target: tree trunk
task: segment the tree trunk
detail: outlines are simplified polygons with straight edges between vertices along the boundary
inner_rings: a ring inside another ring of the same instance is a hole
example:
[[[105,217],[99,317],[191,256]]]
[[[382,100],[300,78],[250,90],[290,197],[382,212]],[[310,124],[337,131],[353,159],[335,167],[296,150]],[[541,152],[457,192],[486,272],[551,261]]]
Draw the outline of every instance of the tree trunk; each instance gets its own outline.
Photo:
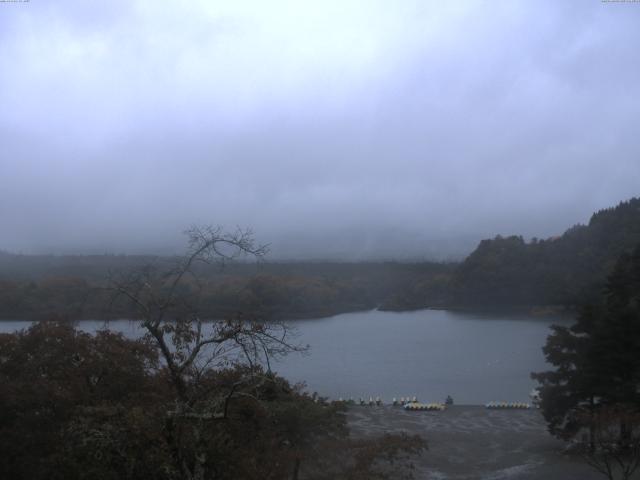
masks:
[[[595,405],[594,398],[593,395],[590,399],[590,406],[591,418],[589,428],[589,450],[592,455],[595,451],[595,441],[596,429],[594,415]]]
[[[620,425],[620,444],[623,450],[627,450],[629,448],[631,441],[631,430],[626,420],[621,418]]]
[[[298,480],[299,474],[299,470],[301,462],[300,457],[298,456],[296,456],[294,464],[294,468],[292,478],[292,480]]]

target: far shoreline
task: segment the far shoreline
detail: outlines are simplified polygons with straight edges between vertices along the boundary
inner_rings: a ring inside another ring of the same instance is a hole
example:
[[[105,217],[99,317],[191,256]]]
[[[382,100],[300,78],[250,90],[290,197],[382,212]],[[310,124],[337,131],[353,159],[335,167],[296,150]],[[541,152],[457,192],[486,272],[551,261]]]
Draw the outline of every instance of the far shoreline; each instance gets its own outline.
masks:
[[[201,316],[207,321],[218,318],[227,318],[234,315],[242,314],[248,319],[254,319],[260,321],[278,321],[319,320],[344,314],[373,312],[374,311],[398,313],[411,312],[416,312],[424,310],[449,311],[459,313],[486,315],[521,315],[533,317],[547,318],[559,316],[564,317],[572,317],[576,315],[577,308],[569,306],[553,305],[495,306],[441,305],[422,306],[414,308],[392,308],[381,305],[375,306],[356,305],[345,308],[333,308],[329,307],[325,309],[301,312],[290,311],[286,312],[248,313],[241,310],[222,310],[218,312],[211,312]],[[103,312],[90,312],[56,313],[52,312],[47,314],[25,315],[16,314],[6,315],[0,315],[0,322],[15,321],[34,322],[50,320],[54,319],[73,322],[91,320],[111,321],[116,320],[139,320],[132,315],[110,314]]]

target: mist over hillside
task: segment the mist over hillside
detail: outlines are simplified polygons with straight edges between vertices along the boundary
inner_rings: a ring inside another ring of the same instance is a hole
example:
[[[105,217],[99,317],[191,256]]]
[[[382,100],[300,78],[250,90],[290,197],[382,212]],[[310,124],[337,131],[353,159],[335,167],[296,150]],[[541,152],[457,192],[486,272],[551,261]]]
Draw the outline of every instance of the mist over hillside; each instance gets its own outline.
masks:
[[[0,249],[26,253],[179,253],[184,245],[181,231],[194,224],[252,227],[259,241],[271,244],[274,259],[460,259],[480,240],[498,234],[546,237],[561,234],[567,224],[586,223],[590,213],[637,194],[640,167],[636,123],[640,84],[636,58],[640,8],[612,3],[505,2],[497,4],[407,1],[398,7],[356,0],[303,3],[242,1],[238,2],[194,2],[160,7],[147,1],[115,2],[90,9],[78,2],[2,4],[0,22],[0,142],[3,146],[0,161]]]

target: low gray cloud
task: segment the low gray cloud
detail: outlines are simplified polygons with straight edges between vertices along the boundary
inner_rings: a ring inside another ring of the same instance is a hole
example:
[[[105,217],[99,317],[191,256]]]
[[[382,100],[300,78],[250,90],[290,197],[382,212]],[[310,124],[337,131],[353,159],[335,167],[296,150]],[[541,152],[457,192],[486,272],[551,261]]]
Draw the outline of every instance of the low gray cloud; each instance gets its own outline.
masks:
[[[639,5],[595,2],[379,2],[375,1],[263,2],[256,1],[160,3],[144,1],[102,3],[97,11],[81,2],[0,4],[0,222],[0,249],[19,251],[175,251],[181,247],[180,231],[194,223],[252,226],[260,240],[271,243],[274,257],[348,258],[442,258],[467,252],[481,238],[495,234],[552,235],[575,223],[587,221],[591,212],[640,193],[639,143],[635,126],[640,108],[640,68],[637,61]]]

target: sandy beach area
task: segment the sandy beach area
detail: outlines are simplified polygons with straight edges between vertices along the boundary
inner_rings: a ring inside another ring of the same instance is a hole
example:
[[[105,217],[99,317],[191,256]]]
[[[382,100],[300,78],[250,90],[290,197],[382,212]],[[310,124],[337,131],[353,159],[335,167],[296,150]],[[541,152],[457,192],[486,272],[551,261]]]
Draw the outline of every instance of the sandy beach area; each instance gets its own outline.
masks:
[[[484,479],[491,480],[516,479],[573,480],[596,480],[605,478],[583,462],[580,458],[564,453],[565,443],[554,438],[547,432],[544,420],[539,410],[490,410],[482,406],[452,406],[441,412],[407,411],[400,407],[381,406],[377,407],[350,407],[347,414],[352,433],[357,436],[405,431],[412,434],[419,434],[428,441],[429,450],[415,460],[415,478],[421,480],[441,480]]]

